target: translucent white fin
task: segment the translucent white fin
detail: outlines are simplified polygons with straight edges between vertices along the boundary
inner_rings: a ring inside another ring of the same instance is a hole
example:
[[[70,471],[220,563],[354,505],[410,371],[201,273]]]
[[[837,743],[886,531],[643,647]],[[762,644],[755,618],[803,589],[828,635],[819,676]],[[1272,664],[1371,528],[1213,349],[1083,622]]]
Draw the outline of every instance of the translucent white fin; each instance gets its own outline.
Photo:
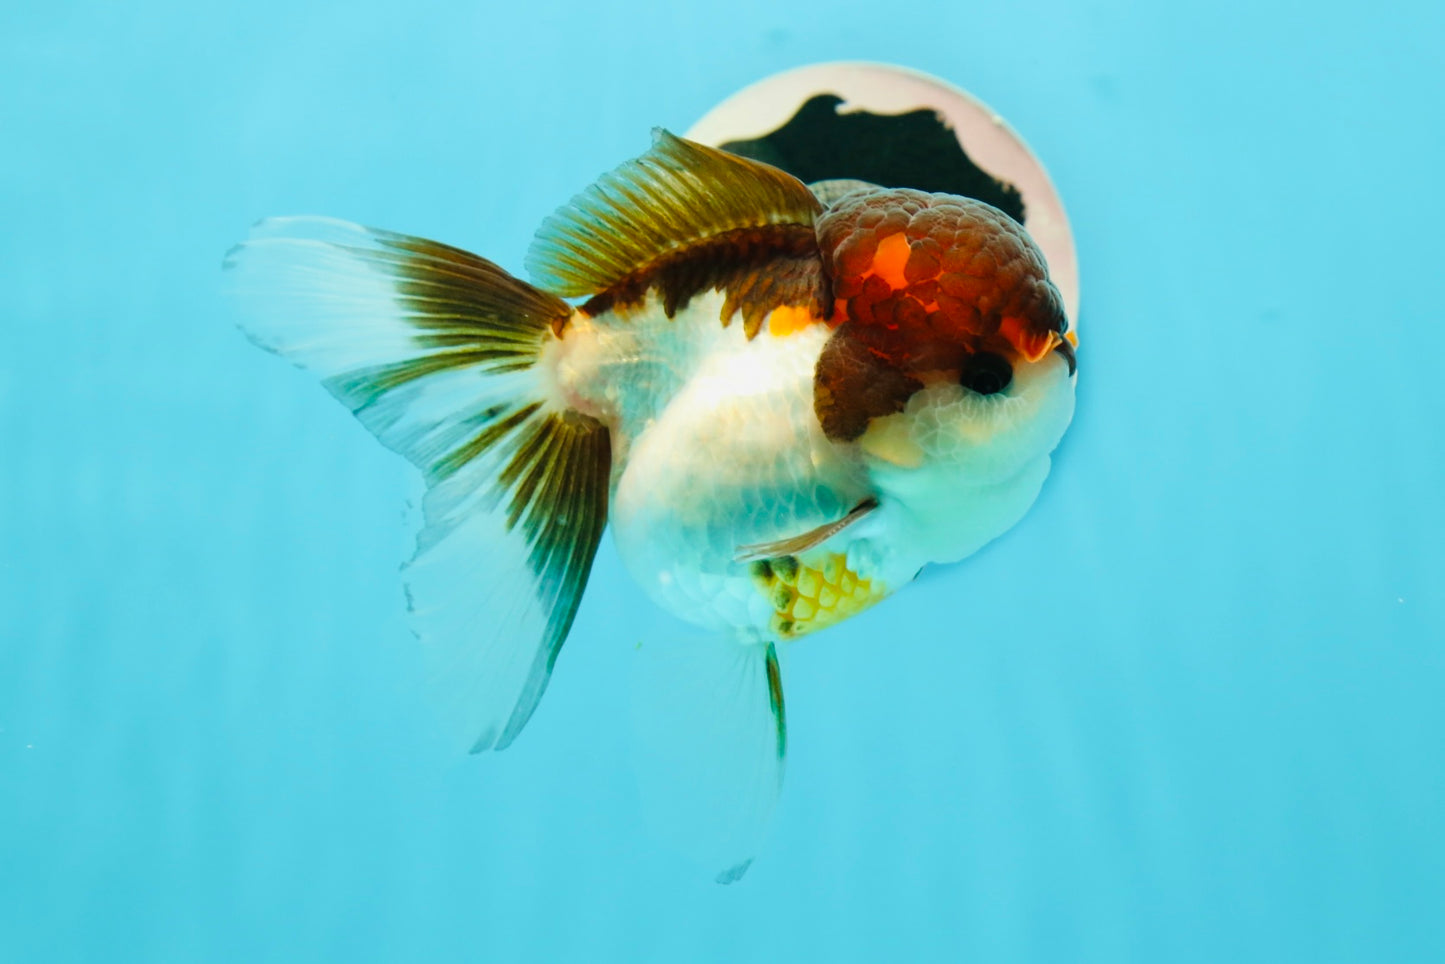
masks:
[[[633,677],[634,759],[642,800],[651,829],[669,847],[699,863],[722,884],[740,879],[761,846],[781,787],[786,753],[786,720],[779,663],[773,643],[743,644],[724,639],[710,638],[674,643],[644,644],[637,652]]]
[[[442,244],[318,217],[264,221],[225,260],[232,286],[247,311],[242,329],[259,345],[312,371],[384,444],[423,469],[428,485],[416,555],[404,570],[413,626],[427,650],[439,690],[473,752],[508,746],[535,709],[575,614],[605,522],[610,446],[605,428],[585,416],[548,410],[533,368],[541,348],[572,312],[565,302],[512,277],[491,262]]]

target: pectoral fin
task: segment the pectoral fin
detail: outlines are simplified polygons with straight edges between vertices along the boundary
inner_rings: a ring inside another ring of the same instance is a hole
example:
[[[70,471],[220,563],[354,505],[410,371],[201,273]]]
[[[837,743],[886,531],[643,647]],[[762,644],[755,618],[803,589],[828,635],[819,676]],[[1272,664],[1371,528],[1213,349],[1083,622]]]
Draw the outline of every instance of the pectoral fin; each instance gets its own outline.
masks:
[[[740,546],[734,558],[738,563],[796,555],[819,545],[878,508],[878,502],[870,497],[856,506],[840,519],[826,523],[798,535],[774,541]]]

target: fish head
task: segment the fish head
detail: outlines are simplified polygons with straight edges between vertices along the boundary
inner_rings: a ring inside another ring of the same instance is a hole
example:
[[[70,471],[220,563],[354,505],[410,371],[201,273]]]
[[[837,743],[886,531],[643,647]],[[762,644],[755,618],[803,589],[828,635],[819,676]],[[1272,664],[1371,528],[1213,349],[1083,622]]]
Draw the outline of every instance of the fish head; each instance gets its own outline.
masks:
[[[835,330],[819,359],[815,382],[815,410],[826,434],[835,441],[857,444],[881,505],[930,562],[961,559],[1014,524],[1033,502],[1048,471],[1050,455],[1073,416],[1075,361],[1062,299],[1049,277],[1043,256],[1020,224],[995,207],[971,199],[909,190],[880,190],[847,195],[825,211],[818,221],[818,235],[832,292]]]

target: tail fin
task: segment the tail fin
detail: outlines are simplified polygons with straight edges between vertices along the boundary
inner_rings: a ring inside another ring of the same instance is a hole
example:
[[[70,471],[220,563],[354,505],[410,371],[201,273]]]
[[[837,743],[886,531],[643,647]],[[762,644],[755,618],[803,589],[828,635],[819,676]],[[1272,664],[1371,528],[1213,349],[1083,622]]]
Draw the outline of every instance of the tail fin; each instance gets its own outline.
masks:
[[[413,628],[429,653],[440,687],[470,735],[472,752],[506,748],[522,729],[540,700],[580,602],[606,519],[610,458],[609,432],[592,418],[548,406],[535,366],[543,346],[572,311],[568,304],[513,277],[489,261],[435,242],[319,218],[264,220],[226,257],[225,266],[248,312],[241,326],[254,343],[311,371],[383,444],[412,461],[425,474],[424,527],[405,573]]]

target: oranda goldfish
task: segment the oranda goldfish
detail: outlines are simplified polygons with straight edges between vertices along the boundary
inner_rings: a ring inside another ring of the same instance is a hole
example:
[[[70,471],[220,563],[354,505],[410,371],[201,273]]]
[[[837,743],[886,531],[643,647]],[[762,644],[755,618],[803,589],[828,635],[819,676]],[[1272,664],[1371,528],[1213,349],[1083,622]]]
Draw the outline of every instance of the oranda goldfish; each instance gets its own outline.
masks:
[[[950,195],[832,183],[815,190],[779,169],[660,132],[650,150],[609,173],[543,222],[526,260],[530,283],[471,253],[431,241],[315,217],[265,221],[226,258],[252,309],[243,328],[256,343],[311,370],[383,442],[425,473],[424,528],[405,574],[411,616],[466,720],[472,751],[507,748],[537,708],[574,618],[603,532],[610,525],[622,563],[651,598],[678,617],[735,640],[769,735],[764,750],[778,776],[787,745],[779,645],[845,620],[902,588],[927,564],[961,560],[1012,526],[1035,500],[1074,408],[1074,352],[1062,303],[1039,250],[1019,224],[986,203]]]

